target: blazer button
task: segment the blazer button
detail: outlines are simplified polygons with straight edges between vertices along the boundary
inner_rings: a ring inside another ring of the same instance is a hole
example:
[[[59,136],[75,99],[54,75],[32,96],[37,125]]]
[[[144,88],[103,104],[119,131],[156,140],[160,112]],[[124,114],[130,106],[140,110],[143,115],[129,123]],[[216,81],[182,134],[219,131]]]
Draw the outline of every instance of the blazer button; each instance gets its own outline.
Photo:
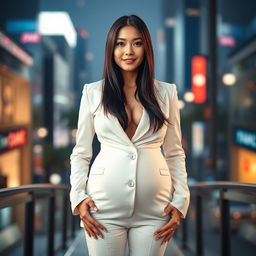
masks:
[[[134,160],[136,157],[137,156],[133,153],[130,154],[130,159]]]
[[[134,187],[134,183],[135,184],[133,180],[130,180],[129,182],[129,186],[132,187]]]

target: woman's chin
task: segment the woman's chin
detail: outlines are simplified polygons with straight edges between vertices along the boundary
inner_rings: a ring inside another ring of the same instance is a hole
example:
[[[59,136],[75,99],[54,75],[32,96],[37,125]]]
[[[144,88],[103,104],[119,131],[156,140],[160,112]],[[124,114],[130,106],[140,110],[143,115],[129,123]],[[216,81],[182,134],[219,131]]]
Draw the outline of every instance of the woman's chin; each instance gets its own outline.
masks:
[[[128,72],[132,72],[137,70],[138,67],[137,66],[135,67],[121,67],[122,71]]]

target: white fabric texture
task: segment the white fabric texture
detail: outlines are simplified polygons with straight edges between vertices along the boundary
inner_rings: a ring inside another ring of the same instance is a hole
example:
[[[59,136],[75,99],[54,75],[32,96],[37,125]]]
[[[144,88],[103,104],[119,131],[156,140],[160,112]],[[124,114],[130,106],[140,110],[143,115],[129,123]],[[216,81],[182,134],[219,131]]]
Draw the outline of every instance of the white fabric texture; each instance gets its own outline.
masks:
[[[182,218],[185,218],[189,206],[190,194],[187,182],[187,175],[185,161],[185,154],[181,144],[180,112],[178,106],[178,98],[176,85],[160,81],[154,80],[155,89],[158,102],[163,112],[173,125],[164,126],[154,134],[149,129],[149,116],[144,106],[141,119],[133,137],[129,139],[116,117],[110,114],[105,117],[102,107],[98,107],[101,100],[103,79],[95,82],[84,85],[80,105],[76,138],[76,143],[70,156],[71,164],[70,184],[71,184],[70,198],[73,215],[79,215],[76,206],[87,197],[91,197],[100,211],[92,213],[96,219],[112,219],[130,217],[136,211],[137,215],[143,219],[163,220],[162,213],[165,206],[170,203],[182,213]],[[95,132],[102,148],[92,164],[89,173],[89,166],[92,156],[92,143]]]
[[[164,225],[166,221],[162,222],[156,221],[151,221],[147,224],[143,224],[138,221],[137,220],[136,216],[131,216],[133,217],[127,219],[123,219],[113,220],[113,222],[105,221],[101,220],[101,223],[106,227],[109,232],[102,231],[104,238],[99,237],[96,239],[93,237],[88,235],[85,229],[84,230],[85,235],[88,249],[89,256],[125,256],[125,248],[127,245],[129,251],[128,256],[162,256],[165,254],[168,243],[160,243],[165,239],[163,238],[156,240],[154,234],[153,236],[154,231]]]

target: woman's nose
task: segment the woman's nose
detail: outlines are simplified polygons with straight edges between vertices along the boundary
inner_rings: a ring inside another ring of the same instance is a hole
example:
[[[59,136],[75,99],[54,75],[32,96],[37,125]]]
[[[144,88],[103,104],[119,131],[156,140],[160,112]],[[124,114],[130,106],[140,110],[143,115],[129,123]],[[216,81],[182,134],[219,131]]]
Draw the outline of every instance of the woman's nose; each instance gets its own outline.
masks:
[[[133,53],[133,48],[131,44],[127,44],[125,48],[125,53],[128,54],[129,53]]]

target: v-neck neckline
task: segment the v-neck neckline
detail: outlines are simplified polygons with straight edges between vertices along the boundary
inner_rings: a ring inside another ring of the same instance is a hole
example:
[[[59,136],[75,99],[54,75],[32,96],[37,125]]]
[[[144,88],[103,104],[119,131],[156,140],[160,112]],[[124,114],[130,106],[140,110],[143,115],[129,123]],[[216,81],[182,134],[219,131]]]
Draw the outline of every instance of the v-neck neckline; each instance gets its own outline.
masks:
[[[142,122],[142,120],[144,116],[144,108],[142,105],[142,112],[139,123],[138,124],[136,128],[134,133],[130,139],[129,137],[123,128],[124,127],[121,127],[126,136],[129,140],[129,141],[133,142],[133,140],[135,136],[138,132],[139,129]]]

